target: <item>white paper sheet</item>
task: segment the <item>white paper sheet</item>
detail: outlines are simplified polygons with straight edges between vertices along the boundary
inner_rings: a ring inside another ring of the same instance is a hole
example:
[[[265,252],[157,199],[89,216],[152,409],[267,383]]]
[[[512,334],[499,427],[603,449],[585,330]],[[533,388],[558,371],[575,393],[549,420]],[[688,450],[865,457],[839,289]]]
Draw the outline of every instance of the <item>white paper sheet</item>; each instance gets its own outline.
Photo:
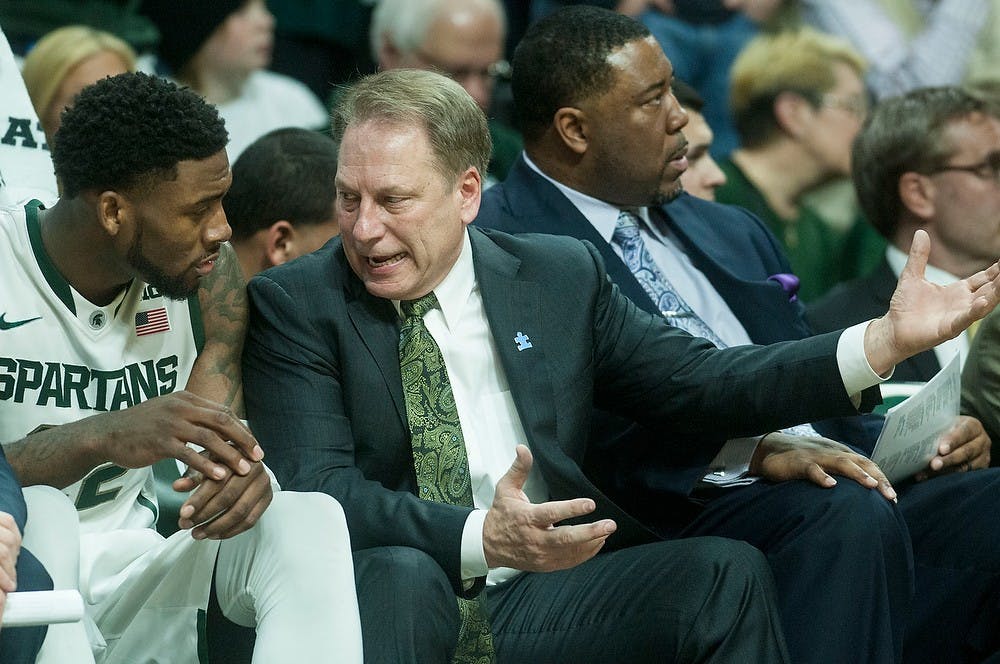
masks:
[[[914,394],[887,411],[884,425],[871,457],[881,468],[891,483],[899,482],[926,468],[930,460],[936,455],[938,438],[951,426],[959,413],[960,397],[960,376],[959,357],[957,353],[943,369]]]

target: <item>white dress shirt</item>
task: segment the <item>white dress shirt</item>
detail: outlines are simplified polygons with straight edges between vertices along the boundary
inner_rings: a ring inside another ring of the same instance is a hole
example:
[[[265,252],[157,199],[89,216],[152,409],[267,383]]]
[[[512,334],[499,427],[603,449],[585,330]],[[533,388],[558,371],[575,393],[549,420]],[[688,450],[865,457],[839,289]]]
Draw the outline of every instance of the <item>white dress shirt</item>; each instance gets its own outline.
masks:
[[[530,446],[519,418],[485,313],[482,298],[475,275],[470,241],[466,233],[460,256],[448,274],[434,290],[440,306],[428,312],[424,318],[425,325],[440,348],[453,390],[467,450],[475,510],[466,521],[462,539],[461,576],[469,580],[487,573],[487,564],[483,547],[483,526],[487,510],[491,507],[497,481],[506,473],[515,457],[515,446],[520,443]],[[848,394],[854,395],[882,380],[870,367],[864,355],[863,340],[866,323],[845,330],[838,343],[838,363]],[[536,504],[549,500],[549,490],[535,465],[529,474],[524,491],[530,501]],[[487,582],[493,585],[517,575],[517,569],[496,568],[488,571]]]

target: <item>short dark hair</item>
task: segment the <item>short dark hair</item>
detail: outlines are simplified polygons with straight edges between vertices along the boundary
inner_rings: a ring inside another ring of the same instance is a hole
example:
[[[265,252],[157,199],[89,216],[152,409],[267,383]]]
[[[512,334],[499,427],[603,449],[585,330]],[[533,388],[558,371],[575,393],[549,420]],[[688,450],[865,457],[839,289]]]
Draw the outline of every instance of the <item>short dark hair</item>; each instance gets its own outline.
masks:
[[[998,117],[998,110],[989,99],[959,87],[944,86],[914,90],[901,96],[885,99],[877,104],[854,141],[852,156],[852,176],[859,203],[868,221],[887,239],[893,240],[903,209],[903,204],[898,191],[899,178],[906,172],[928,173],[945,163],[955,149],[944,138],[945,130],[950,123],[976,113]]]
[[[685,109],[701,113],[705,103],[703,98],[695,88],[681,80],[675,78],[671,85],[673,95],[679,104]]]
[[[224,149],[228,140],[228,134],[216,109],[196,94],[163,78],[136,72],[106,78],[81,91],[73,106],[64,112],[52,154],[56,174],[61,183],[64,197],[71,198],[87,190],[119,190],[152,183],[153,179],[176,179],[179,161],[205,159]]]
[[[551,126],[555,113],[559,108],[571,106],[608,90],[613,83],[613,70],[607,59],[612,52],[633,41],[646,38],[650,35],[649,29],[633,19],[598,7],[580,5],[564,8],[537,22],[528,29],[516,49],[512,65],[512,86],[515,124],[527,141],[536,140]]]
[[[299,128],[285,128],[272,131],[259,138],[243,151],[232,167],[233,179],[231,187],[222,202],[235,240],[243,240],[281,220],[286,220],[295,225],[323,223],[331,219],[336,190],[334,182],[337,168],[337,145],[330,137],[315,131]]]

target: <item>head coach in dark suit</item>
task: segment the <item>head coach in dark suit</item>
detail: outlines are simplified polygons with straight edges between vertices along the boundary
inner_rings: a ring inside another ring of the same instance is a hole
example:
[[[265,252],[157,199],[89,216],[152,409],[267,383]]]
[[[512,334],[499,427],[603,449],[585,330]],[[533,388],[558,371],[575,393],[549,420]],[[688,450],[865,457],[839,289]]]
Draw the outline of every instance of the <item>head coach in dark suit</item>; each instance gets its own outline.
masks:
[[[351,527],[367,657],[372,661],[546,662],[787,661],[768,568],[754,547],[720,537],[662,541],[599,491],[581,471],[594,404],[654,427],[683,455],[711,458],[717,450],[689,442],[748,434],[868,407],[877,396],[869,388],[899,360],[964,327],[996,304],[999,268],[941,294],[919,279],[919,246],[913,271],[902,281],[899,307],[852,340],[835,333],[787,344],[719,350],[638,309],[610,283],[594,246],[571,239],[484,232],[466,228],[478,213],[489,142],[485,117],[459,85],[434,73],[398,70],[366,77],[346,94],[334,117],[340,146],[337,209],[342,235],[315,253],[251,279],[251,321],[243,358],[249,420],[285,489],[329,492],[343,503]],[[750,469],[774,480],[807,477],[826,485],[833,469],[892,498],[893,491],[868,460],[835,446],[791,449],[760,445]],[[837,346],[853,345],[847,354],[869,365],[863,380],[839,362]]]

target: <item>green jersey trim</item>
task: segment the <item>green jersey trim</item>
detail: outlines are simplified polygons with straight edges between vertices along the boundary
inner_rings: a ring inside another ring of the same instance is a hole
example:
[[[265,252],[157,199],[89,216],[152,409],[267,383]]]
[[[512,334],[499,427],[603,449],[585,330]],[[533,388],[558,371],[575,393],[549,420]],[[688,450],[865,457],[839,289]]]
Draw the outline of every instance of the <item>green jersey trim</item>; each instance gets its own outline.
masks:
[[[42,239],[38,211],[44,206],[39,200],[32,200],[25,205],[27,229],[32,251],[46,281],[52,290],[74,316],[76,313],[75,304],[69,284],[58,271],[45,251]]]
[[[190,315],[191,329],[197,352],[200,356],[205,344],[205,335],[199,299],[196,293],[187,298],[187,302]]]

